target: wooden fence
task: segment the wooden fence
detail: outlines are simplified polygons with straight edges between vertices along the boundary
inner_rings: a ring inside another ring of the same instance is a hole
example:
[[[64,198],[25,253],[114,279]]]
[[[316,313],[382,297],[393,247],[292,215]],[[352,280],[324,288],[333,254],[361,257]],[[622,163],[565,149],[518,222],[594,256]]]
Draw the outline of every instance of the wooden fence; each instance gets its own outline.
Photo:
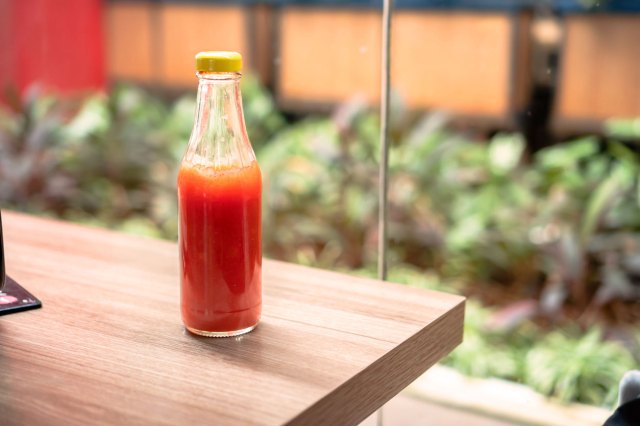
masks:
[[[576,130],[597,130],[597,126],[604,120],[614,117],[640,117],[640,15],[604,14],[583,14],[565,16],[565,34],[561,52],[561,59],[553,123],[553,127],[560,132]]]
[[[193,73],[193,54],[204,49],[236,50],[242,53],[248,67],[273,89],[282,108],[298,111],[329,107],[358,95],[373,103],[379,98],[380,14],[375,9],[317,6],[273,6],[245,3],[112,1],[106,3],[105,26],[108,74],[112,79],[129,80],[177,88],[196,88]],[[392,86],[410,108],[447,110],[457,117],[473,119],[490,126],[513,127],[516,115],[526,112],[533,84],[531,65],[532,52],[531,15],[527,10],[414,10],[400,9],[395,12],[392,39]],[[640,116],[640,15],[604,14],[568,14],[562,19],[564,32],[552,122],[557,130],[565,132],[597,126],[606,118]]]

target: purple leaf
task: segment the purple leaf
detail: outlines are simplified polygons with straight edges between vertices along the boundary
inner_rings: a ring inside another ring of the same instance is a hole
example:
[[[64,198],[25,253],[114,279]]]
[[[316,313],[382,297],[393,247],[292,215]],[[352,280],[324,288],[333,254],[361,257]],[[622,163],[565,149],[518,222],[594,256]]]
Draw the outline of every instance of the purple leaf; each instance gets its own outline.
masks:
[[[538,311],[538,302],[533,299],[526,299],[510,304],[494,313],[487,321],[486,326],[488,330],[496,332],[507,332],[512,330],[519,326],[522,322],[535,316]]]

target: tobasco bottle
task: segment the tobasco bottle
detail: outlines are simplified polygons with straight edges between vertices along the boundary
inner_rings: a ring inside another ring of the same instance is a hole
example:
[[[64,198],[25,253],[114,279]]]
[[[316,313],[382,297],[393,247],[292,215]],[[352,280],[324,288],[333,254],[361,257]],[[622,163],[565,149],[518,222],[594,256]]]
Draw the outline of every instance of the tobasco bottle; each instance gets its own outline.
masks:
[[[261,199],[262,186],[261,173],[245,128],[240,89],[242,58],[237,52],[201,52],[196,57],[196,69],[199,82],[195,120],[191,136],[178,173],[180,277],[181,281],[181,311],[184,324],[193,333],[213,337],[235,336],[251,331],[259,321],[262,307]]]

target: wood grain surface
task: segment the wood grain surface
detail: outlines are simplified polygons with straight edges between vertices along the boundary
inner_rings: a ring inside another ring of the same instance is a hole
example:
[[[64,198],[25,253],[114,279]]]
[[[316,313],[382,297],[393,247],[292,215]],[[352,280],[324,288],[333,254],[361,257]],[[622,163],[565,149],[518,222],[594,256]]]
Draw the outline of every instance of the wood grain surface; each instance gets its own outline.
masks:
[[[510,64],[512,51],[511,42],[512,19],[518,19],[506,13],[486,13],[438,11],[400,11],[394,16],[393,31],[392,83],[410,107],[443,109],[457,114],[495,116],[501,117],[508,113]]]
[[[173,87],[196,89],[198,81],[195,75],[195,54],[204,50],[234,50],[240,52],[243,56],[245,70],[252,69],[247,23],[247,8],[230,4],[183,4],[142,2],[137,3],[108,2],[105,6],[105,38],[108,72],[111,78],[136,81]]]
[[[343,102],[357,96],[371,102],[379,100],[380,84],[380,63],[381,41],[380,13],[373,10],[334,10],[323,8],[286,7],[280,11],[278,30],[279,50],[279,65],[276,69],[278,96],[285,100],[324,102]]]
[[[522,107],[530,80],[523,68],[511,69],[516,60],[514,53],[526,55],[528,46],[524,32],[528,30],[527,16],[523,14],[487,13],[400,10],[394,13],[392,28],[392,86],[410,108],[446,110],[458,115],[490,117],[504,120],[512,113],[511,108]],[[276,69],[278,99],[286,103],[301,104],[308,102],[331,103],[344,102],[358,96],[371,103],[378,102],[380,91],[380,12],[367,10],[288,7],[280,11],[279,40],[280,64]],[[511,31],[517,23],[524,33],[514,38]],[[514,106],[509,104],[514,91]]]
[[[248,33],[246,25],[247,21],[244,7],[234,5],[230,3],[226,5],[186,4],[175,4],[168,2],[161,5],[159,23],[161,36],[159,45],[162,49],[161,63],[163,84],[169,87],[183,87],[195,90],[198,81],[195,76],[195,56],[199,51],[214,50],[222,50],[237,51],[243,55],[243,70],[251,68],[249,49]]]
[[[147,3],[125,3],[109,2],[105,7],[104,23],[105,33],[106,65],[109,77],[117,79],[123,78],[138,81],[153,81],[155,62],[153,58],[154,52],[153,46],[152,15],[152,6]]]
[[[264,317],[256,331],[238,338],[214,339],[195,337],[184,330],[179,318],[177,244],[12,213],[3,212],[8,273],[43,301],[42,309],[0,317],[0,425],[161,424],[171,425],[230,424],[358,424],[461,342],[465,300],[460,297],[268,260],[264,264]]]
[[[578,14],[565,17],[565,36],[560,69],[556,111],[556,121],[585,120],[599,120],[613,118],[634,117],[640,115],[640,37],[640,16],[608,14]]]

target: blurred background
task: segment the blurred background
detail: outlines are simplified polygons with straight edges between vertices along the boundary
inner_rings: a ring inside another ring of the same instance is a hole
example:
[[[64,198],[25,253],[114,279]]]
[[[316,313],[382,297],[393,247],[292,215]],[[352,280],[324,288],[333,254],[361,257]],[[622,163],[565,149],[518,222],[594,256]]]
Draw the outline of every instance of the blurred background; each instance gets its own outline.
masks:
[[[558,400],[613,407],[621,373],[640,364],[640,188],[638,184],[640,123],[640,3],[633,0],[395,0],[392,39],[392,75],[390,217],[390,281],[469,295],[464,343],[444,362],[467,375],[517,381]],[[245,58],[243,98],[248,131],[264,174],[264,252],[268,257],[375,277],[377,233],[377,182],[381,40],[381,1],[368,0],[276,0],[268,1],[148,0],[0,0],[0,207],[173,240],[177,239],[176,171],[192,127],[196,85],[193,55],[202,50],[238,50]]]

